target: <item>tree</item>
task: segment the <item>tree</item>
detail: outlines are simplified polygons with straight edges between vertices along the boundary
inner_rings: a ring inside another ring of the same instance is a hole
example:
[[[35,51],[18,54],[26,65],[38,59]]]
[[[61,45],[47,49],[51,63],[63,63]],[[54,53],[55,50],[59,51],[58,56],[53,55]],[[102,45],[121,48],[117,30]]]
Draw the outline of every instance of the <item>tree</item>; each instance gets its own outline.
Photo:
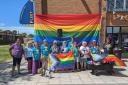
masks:
[[[29,38],[33,38],[35,36],[33,34],[29,34],[28,36]]]
[[[25,37],[27,36],[27,33],[22,33],[22,36]]]

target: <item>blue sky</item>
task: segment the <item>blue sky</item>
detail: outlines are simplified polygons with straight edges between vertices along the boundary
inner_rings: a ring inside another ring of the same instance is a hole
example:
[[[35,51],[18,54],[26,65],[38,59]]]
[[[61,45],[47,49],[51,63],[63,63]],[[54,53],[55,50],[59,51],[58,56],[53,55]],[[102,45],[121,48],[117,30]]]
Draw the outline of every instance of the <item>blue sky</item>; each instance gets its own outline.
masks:
[[[32,27],[28,27],[24,26],[19,23],[20,14],[23,7],[28,0],[0,0],[0,29],[5,30],[9,30],[7,29],[11,30],[15,30],[14,29],[20,32],[20,33],[24,32],[29,33],[33,33],[33,31],[34,31]]]

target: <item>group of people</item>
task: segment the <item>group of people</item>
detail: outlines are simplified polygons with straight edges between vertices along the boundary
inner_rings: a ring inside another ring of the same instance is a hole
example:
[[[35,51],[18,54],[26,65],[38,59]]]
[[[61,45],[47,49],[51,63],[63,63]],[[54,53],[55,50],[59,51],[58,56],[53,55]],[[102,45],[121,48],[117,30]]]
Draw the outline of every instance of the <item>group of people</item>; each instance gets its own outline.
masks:
[[[79,70],[82,69],[86,69],[86,62],[90,60],[91,60],[91,55],[90,57],[91,52],[93,54],[98,53],[100,52],[99,47],[97,44],[96,40],[93,40],[91,44],[92,45],[88,45],[88,42],[84,41],[82,42],[81,46],[78,46],[78,43],[73,40],[73,38],[72,37],[70,42],[64,41],[63,42],[61,46],[58,46],[58,43],[55,39],[53,42],[51,46],[49,44],[47,40],[43,40],[43,44],[42,42],[41,44],[37,42],[33,43],[32,41],[28,41],[26,46],[24,48],[22,45],[20,39],[17,39],[15,43],[11,45],[9,51],[13,59],[12,76],[14,76],[15,72],[15,67],[17,64],[18,74],[20,74],[20,65],[23,55],[28,62],[28,72],[34,74],[38,73],[38,69],[41,68],[41,74],[42,76],[45,75],[46,69],[47,69],[51,71],[55,71],[56,67],[59,63],[59,61],[55,59],[55,54],[61,53],[65,53],[72,52],[74,53],[75,65],[75,69]],[[54,62],[50,68],[48,68],[48,62],[50,58]]]

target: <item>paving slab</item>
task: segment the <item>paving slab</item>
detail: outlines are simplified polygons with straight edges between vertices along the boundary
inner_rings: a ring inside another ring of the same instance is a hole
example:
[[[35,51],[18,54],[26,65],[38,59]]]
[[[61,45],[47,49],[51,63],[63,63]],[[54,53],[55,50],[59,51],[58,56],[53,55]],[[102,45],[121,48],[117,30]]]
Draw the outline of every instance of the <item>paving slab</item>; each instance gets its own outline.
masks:
[[[101,75],[97,76],[93,75],[89,72],[92,72],[89,70],[77,72],[60,73],[54,73],[53,72],[52,77],[51,79],[44,77],[43,77],[39,74],[34,75],[30,74],[27,73],[27,63],[26,61],[22,61],[21,68],[21,73],[23,74],[19,75],[18,75],[16,71],[16,75],[15,77],[11,77],[11,66],[8,66],[12,64],[11,63],[10,61],[9,65],[5,65],[7,67],[5,69],[5,67],[3,68],[3,67],[4,65],[1,65],[0,65],[1,70],[0,68],[0,85],[50,85],[54,84],[52,85],[69,84],[97,84],[95,85],[102,84],[112,84],[116,85],[123,84],[128,85],[128,67],[115,67],[115,74],[113,75]],[[128,62],[124,62],[127,64],[128,66]]]

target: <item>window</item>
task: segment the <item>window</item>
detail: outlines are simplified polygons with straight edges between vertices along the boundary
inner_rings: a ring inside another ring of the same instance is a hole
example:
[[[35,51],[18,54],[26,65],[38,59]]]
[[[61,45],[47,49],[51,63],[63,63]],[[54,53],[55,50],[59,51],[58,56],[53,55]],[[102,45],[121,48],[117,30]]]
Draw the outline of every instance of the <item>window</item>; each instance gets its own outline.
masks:
[[[107,33],[112,33],[112,27],[107,27]]]
[[[126,5],[127,3],[126,7],[127,12],[128,10],[128,0],[126,0]]]
[[[120,31],[120,27],[113,27],[113,33],[119,33]]]
[[[127,31],[128,27],[121,27],[122,31],[122,33],[128,33],[128,29]]]
[[[115,4],[116,2],[116,5],[114,9],[116,11],[122,11],[123,9],[124,4],[124,0],[116,0]]]
[[[110,11],[128,11],[128,0],[107,0],[107,10]]]

